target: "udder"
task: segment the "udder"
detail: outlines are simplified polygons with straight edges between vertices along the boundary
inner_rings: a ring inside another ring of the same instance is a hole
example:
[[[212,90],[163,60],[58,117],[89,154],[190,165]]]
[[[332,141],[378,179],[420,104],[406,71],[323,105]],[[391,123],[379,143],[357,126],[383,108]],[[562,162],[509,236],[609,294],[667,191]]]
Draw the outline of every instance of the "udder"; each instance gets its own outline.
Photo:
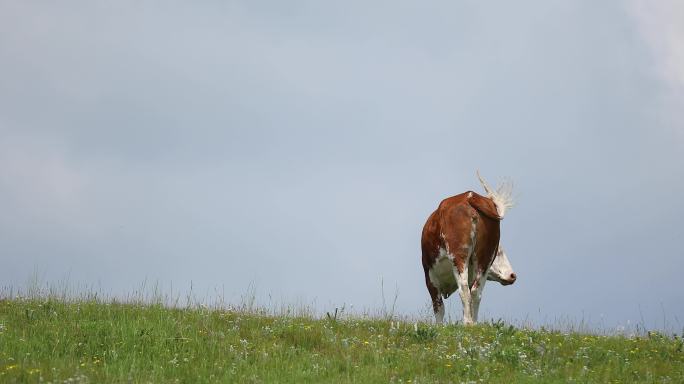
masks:
[[[455,276],[455,268],[453,262],[445,252],[441,252],[439,257],[429,271],[429,277],[431,282],[438,290],[441,295],[446,298],[452,294],[459,288]]]

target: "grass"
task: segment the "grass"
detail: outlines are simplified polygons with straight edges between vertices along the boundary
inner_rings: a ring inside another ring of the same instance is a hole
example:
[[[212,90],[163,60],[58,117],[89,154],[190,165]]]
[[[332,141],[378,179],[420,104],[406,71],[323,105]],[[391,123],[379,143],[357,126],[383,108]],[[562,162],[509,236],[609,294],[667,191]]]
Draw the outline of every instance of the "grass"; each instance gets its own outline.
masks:
[[[681,338],[652,333],[643,337],[603,336],[553,331],[521,329],[499,322],[466,327],[456,324],[440,326],[379,319],[343,318],[331,313],[323,318],[269,315],[255,311],[196,308],[173,308],[157,304],[130,304],[90,299],[72,301],[33,297],[0,299],[0,382],[145,383],[211,383],[218,382],[259,383],[264,382],[297,383],[315,382],[408,383],[440,382],[447,383],[537,383],[684,383],[684,352]]]

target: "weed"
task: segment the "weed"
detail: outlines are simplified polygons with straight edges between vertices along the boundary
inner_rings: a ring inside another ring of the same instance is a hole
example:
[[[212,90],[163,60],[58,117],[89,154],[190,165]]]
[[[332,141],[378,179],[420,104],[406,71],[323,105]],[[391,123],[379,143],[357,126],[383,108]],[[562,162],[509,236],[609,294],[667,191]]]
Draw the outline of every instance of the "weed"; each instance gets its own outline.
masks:
[[[518,328],[499,320],[473,326],[456,324],[441,326],[396,320],[388,316],[377,319],[342,316],[343,308],[327,314],[320,320],[312,316],[268,315],[250,303],[227,310],[210,310],[205,307],[174,308],[158,304],[104,302],[92,297],[79,300],[46,299],[36,294],[30,298],[0,299],[0,382],[192,382],[202,383],[225,382],[393,382],[397,383],[420,382],[551,382],[684,382],[684,355],[682,338],[651,332],[644,337],[606,336]]]

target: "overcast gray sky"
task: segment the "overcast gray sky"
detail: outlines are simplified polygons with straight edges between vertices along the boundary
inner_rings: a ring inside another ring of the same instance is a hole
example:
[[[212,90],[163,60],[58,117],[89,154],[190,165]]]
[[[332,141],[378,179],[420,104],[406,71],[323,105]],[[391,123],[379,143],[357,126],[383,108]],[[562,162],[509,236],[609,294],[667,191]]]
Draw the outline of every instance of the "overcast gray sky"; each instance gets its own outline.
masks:
[[[66,279],[120,296],[133,291],[146,279],[181,292],[191,285],[200,296],[220,290],[233,302],[255,285],[259,294],[288,302],[315,302],[320,311],[344,304],[377,309],[381,304],[381,278],[388,297],[398,288],[398,310],[407,315],[421,313],[429,300],[420,263],[420,233],[425,220],[443,198],[471,189],[480,190],[474,173],[478,167],[491,184],[508,177],[515,181],[517,204],[502,223],[502,241],[520,279],[511,287],[488,284],[481,309],[486,317],[552,323],[562,318],[602,321],[609,327],[643,321],[650,327],[684,328],[683,259],[684,161],[684,6],[678,1],[533,1],[511,2],[451,1],[251,1],[216,2],[90,1],[0,1],[0,280],[4,286],[22,287],[36,270],[46,283]],[[451,317],[460,318],[460,304],[457,297],[446,302]]]

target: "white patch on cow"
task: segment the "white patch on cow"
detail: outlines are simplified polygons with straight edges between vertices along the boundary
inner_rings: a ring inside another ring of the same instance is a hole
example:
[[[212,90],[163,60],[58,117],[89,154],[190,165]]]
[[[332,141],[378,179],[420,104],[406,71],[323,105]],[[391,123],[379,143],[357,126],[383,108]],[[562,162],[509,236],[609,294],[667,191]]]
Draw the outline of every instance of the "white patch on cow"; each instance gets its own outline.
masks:
[[[467,260],[469,260],[469,268],[468,283],[470,287],[473,282],[473,276],[477,269],[477,262],[475,254],[476,241],[477,219],[476,217],[472,217],[471,222],[470,239],[468,247],[468,253]]]
[[[455,269],[453,257],[445,248],[439,248],[439,255],[433,265],[428,272],[430,281],[444,297],[447,297],[457,290],[458,286],[455,276]]]

